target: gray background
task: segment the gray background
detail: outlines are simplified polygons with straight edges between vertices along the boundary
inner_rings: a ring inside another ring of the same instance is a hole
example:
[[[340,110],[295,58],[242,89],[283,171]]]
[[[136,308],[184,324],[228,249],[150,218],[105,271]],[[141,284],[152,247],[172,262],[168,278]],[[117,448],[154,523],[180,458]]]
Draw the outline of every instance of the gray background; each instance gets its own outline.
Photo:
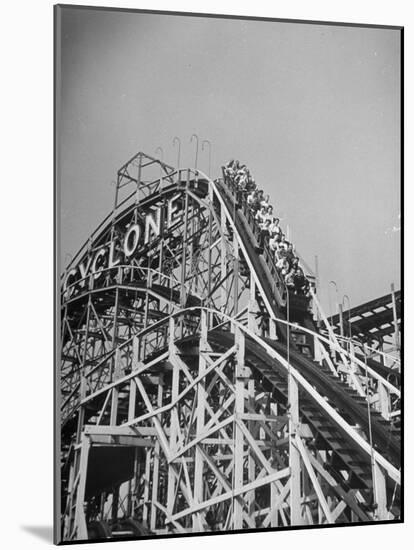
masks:
[[[293,243],[311,266],[318,254],[321,284],[321,298],[328,314],[335,299],[331,279],[337,282],[340,294],[348,293],[353,305],[387,293],[392,280],[400,288],[400,68],[400,34],[398,30],[345,27],[108,12],[64,8],[62,12],[61,108],[59,127],[61,206],[61,257],[64,266],[113,205],[115,171],[139,149],[152,155],[158,145],[163,147],[165,161],[175,165],[176,152],[171,143],[175,134],[182,139],[181,166],[194,165],[194,146],[188,141],[193,132],[213,143],[212,177],[220,176],[220,166],[231,158],[238,158],[249,166],[258,184],[269,194],[285,229],[288,223]],[[208,171],[208,154],[200,152],[199,167]]]

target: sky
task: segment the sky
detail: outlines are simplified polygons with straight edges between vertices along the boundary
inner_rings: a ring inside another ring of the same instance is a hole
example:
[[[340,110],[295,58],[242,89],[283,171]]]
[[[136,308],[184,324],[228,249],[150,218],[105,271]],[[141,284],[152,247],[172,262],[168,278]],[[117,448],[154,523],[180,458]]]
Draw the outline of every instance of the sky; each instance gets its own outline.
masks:
[[[175,135],[181,139],[181,167],[194,166],[195,153],[190,138],[193,133],[212,142],[212,178],[221,176],[221,165],[235,157],[246,163],[260,188],[270,195],[272,204],[302,257],[313,267],[318,256],[321,300],[327,314],[334,311],[334,302],[347,293],[353,306],[388,293],[392,282],[400,289],[400,35],[398,30],[190,17],[64,8],[61,12],[61,78],[58,123],[61,260],[64,267],[113,206],[116,170],[139,150],[153,156],[157,147],[163,147],[165,162],[176,166],[177,152],[172,143]],[[199,169],[208,172],[208,154],[199,150]]]

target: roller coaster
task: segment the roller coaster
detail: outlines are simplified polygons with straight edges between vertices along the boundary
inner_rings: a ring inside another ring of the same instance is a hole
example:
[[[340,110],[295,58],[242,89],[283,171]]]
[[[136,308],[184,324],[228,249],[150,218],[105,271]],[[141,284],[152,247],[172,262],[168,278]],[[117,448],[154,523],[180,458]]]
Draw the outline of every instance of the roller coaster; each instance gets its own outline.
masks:
[[[114,207],[67,266],[61,278],[60,366],[61,536],[65,542],[93,539],[115,539],[318,525],[400,521],[402,512],[401,459],[401,370],[398,349],[378,348],[358,330],[352,334],[339,330],[340,318],[326,318],[318,300],[315,277],[308,269],[306,276],[311,286],[305,295],[287,288],[266,243],[261,246],[259,231],[246,200],[225,176],[213,180],[198,169],[178,169],[140,152],[118,170]],[[394,300],[393,328],[399,332],[400,301]],[[381,315],[376,329],[384,327]]]

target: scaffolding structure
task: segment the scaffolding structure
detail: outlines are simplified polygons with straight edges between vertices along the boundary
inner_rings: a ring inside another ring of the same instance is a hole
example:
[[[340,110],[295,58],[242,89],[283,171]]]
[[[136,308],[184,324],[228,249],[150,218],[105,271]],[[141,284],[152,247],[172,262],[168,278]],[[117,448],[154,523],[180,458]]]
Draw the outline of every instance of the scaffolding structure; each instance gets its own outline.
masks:
[[[259,245],[259,233],[246,204],[224,178],[213,180],[199,170],[174,168],[144,153],[138,153],[118,171],[114,208],[76,254],[62,276],[60,368],[61,408],[61,503],[62,541],[124,538],[218,531],[399,520],[401,515],[400,364],[399,354],[360,338],[366,314],[356,308],[327,320],[318,301],[313,274],[307,274],[311,287],[307,297],[290,293],[267,250]],[[398,293],[394,292],[384,306],[395,343],[399,345]],[[370,331],[384,335],[383,315],[371,315]],[[346,328],[356,315],[352,335]]]

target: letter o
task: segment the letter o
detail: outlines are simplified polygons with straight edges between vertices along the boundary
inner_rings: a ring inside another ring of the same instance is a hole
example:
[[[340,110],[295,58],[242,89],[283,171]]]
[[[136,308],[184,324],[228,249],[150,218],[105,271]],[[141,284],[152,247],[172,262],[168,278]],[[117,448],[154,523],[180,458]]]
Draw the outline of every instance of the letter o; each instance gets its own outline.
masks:
[[[141,227],[137,224],[135,224],[130,227],[125,235],[124,242],[124,253],[127,258],[131,256],[135,251],[138,245],[139,240],[141,235]],[[129,240],[132,234],[132,242]]]

